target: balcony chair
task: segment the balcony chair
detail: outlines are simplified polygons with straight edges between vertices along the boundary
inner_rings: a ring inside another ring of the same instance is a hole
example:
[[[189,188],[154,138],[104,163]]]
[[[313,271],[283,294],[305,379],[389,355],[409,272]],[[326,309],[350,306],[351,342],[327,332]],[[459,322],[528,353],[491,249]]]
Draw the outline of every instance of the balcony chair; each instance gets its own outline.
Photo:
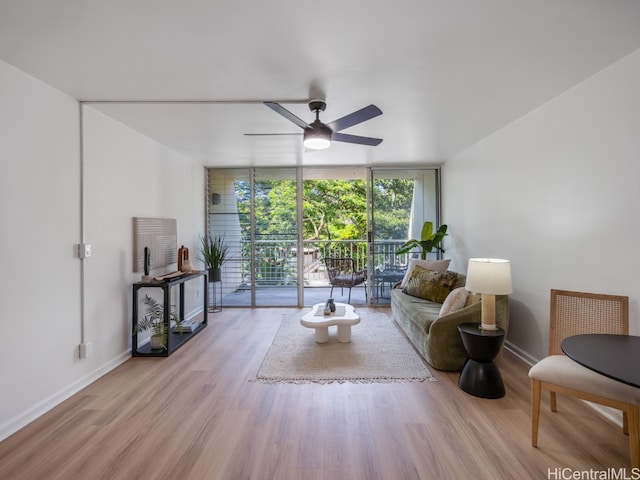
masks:
[[[568,336],[593,333],[598,334],[628,334],[628,297],[555,290],[551,291],[549,356],[534,365],[529,372],[531,383],[532,446],[537,447],[541,389],[550,391],[550,407],[553,412],[557,411],[556,392],[621,410],[623,414],[623,430],[629,437],[632,467],[640,467],[639,410],[640,393],[639,389],[599,374],[579,364],[562,353],[561,341]]]
[[[367,270],[365,269],[358,271],[355,270],[355,262],[352,258],[348,257],[337,258],[333,257],[326,257],[324,260],[331,285],[331,291],[330,296],[333,297],[333,287],[341,287],[342,296],[344,288],[349,288],[349,292],[348,303],[350,303],[351,289],[358,285],[365,284],[367,277]],[[365,287],[365,296],[367,299],[367,291]]]

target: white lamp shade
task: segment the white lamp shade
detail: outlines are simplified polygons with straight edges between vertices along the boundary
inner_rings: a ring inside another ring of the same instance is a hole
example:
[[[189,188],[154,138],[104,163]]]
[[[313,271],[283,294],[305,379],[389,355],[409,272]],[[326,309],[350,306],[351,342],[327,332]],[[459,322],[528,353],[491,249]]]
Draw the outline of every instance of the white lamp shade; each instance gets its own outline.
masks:
[[[504,295],[512,294],[511,268],[509,260],[485,258],[469,258],[465,289],[472,292],[483,294]]]

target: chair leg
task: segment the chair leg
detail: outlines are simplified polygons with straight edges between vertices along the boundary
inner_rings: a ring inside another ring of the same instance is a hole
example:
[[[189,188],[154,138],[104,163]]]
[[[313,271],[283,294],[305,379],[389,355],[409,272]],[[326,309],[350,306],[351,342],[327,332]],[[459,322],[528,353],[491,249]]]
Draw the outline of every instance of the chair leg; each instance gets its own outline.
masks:
[[[538,431],[539,422],[540,406],[541,386],[541,382],[535,379],[531,379],[531,423],[532,428],[531,435],[532,433],[531,442],[533,447],[537,447]]]
[[[628,412],[627,410],[623,410],[623,433],[628,435],[629,433],[629,425]]]
[[[640,468],[640,428],[639,424],[640,420],[640,405],[629,405],[628,412],[628,424],[629,434],[630,450],[631,468]]]
[[[348,304],[350,304],[351,290],[352,290],[350,286],[349,288],[349,293],[348,300]]]
[[[550,407],[551,411],[556,412],[557,410],[557,396],[555,391],[551,391],[549,392],[550,396]]]

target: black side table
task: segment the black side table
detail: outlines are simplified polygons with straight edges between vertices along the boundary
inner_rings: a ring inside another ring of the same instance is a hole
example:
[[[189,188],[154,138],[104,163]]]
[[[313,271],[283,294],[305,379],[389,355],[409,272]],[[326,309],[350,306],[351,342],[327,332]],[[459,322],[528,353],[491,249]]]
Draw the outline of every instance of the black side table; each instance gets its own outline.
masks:
[[[503,397],[505,393],[502,377],[497,367],[493,361],[500,351],[504,340],[505,333],[503,329],[491,330],[481,330],[478,323],[466,323],[458,326],[462,341],[469,358],[467,360],[460,375],[459,385],[462,390],[472,395],[484,398],[494,399]]]

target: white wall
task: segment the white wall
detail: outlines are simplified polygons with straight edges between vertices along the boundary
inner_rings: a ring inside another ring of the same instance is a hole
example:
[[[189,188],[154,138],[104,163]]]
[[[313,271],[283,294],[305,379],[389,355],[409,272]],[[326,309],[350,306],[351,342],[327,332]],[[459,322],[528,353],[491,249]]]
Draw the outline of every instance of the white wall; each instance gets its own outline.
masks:
[[[78,242],[79,230],[78,202],[79,191],[78,104],[74,101],[0,60],[0,223],[2,230],[0,237],[0,263],[3,273],[0,279],[0,328],[3,340],[0,350],[0,438],[13,421],[27,410],[37,410],[52,397],[58,396],[84,374],[83,366],[77,358],[80,318],[79,302],[80,282],[80,263],[74,256],[73,245]]]
[[[133,242],[132,227],[133,217],[177,218],[177,243],[188,248],[195,268],[202,268],[197,259],[199,236],[204,233],[205,171],[202,165],[174,152],[87,106],[84,110],[86,226],[86,241],[92,244],[93,254],[86,262],[86,284],[87,340],[93,342],[95,354],[105,361],[128,352],[131,346],[131,336],[121,334],[131,329],[131,284],[141,279],[141,272],[133,273]],[[203,286],[199,279],[185,284],[185,316],[202,310]],[[176,264],[149,272],[154,275],[177,269]],[[140,292],[148,293],[161,299],[161,290]]]
[[[75,257],[75,247],[80,241],[80,183],[79,105],[75,100],[0,61],[0,216],[2,232],[0,236],[0,261],[5,273],[0,278],[0,328],[4,335],[0,354],[0,440],[12,433],[129,357],[131,338],[131,283],[140,277],[132,273],[132,216],[168,217],[177,219],[179,244],[183,243],[195,253],[198,239],[204,228],[204,168],[85,106],[85,174],[86,240],[93,245],[93,257],[82,261]],[[94,343],[93,356],[79,360],[78,349],[81,338],[81,262],[85,262],[85,339]],[[198,295],[204,294],[195,285],[187,289],[187,309],[193,313],[198,309]]]
[[[554,288],[592,292],[628,295],[630,299],[630,329],[632,334],[640,334],[638,275],[640,268],[640,252],[637,239],[640,235],[637,211],[640,201],[640,88],[640,49],[450,160],[443,166],[443,219],[450,227],[450,235],[444,240],[448,256],[453,259],[452,268],[465,273],[467,258],[481,256],[511,259],[514,290],[511,300],[511,325],[507,340],[531,360],[545,357],[548,347],[549,289]]]

